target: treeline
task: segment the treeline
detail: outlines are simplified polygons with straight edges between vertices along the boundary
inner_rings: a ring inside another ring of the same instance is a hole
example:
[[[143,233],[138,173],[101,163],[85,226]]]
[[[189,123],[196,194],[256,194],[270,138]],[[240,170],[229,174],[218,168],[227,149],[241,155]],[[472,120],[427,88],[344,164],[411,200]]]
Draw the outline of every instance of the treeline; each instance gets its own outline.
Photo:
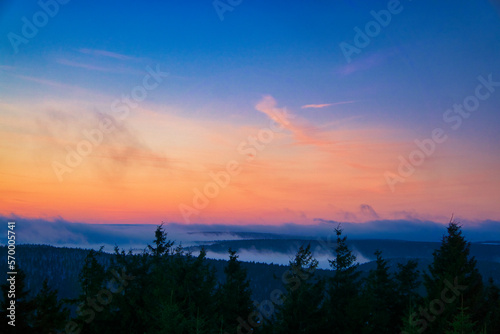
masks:
[[[26,286],[29,291],[29,297],[33,297],[41,290],[43,282],[47,278],[50,287],[57,287],[59,299],[74,299],[80,294],[79,274],[83,267],[85,258],[90,249],[59,247],[44,245],[22,244],[16,246],[16,266],[22,268],[26,276]],[[270,291],[283,286],[282,280],[273,278],[280,277],[287,266],[274,264],[249,262],[241,262],[242,267],[246,269],[252,292],[252,299],[261,300],[268,298]],[[217,282],[222,282],[225,276],[224,271],[228,261],[208,258],[205,261],[216,270],[215,274]],[[114,256],[114,250],[109,251],[105,248],[97,256],[98,261],[107,269],[111,260]],[[0,261],[7,261],[7,246],[0,246]],[[198,254],[200,248],[185,247],[184,250]],[[8,277],[5,272],[0,274],[0,285]],[[237,249],[238,245],[231,245],[224,248],[226,255],[229,248]],[[319,268],[318,273],[324,275],[330,272]],[[363,272],[369,270],[363,264],[360,268]],[[296,241],[296,248],[305,242]],[[142,252],[142,250],[135,249],[134,252]]]
[[[470,254],[470,244],[466,241],[458,224],[451,222],[439,248],[433,252],[433,261],[426,272],[420,273],[417,261],[411,260],[404,264],[398,264],[398,270],[392,273],[381,251],[375,252],[377,266],[362,278],[355,257],[339,227],[335,229],[336,242],[331,245],[336,257],[330,261],[331,275],[319,275],[317,270],[318,262],[312,254],[310,245],[303,245],[280,278],[285,288],[272,290],[266,300],[253,301],[247,273],[239,261],[236,252],[229,249],[229,259],[224,270],[224,279],[219,283],[215,276],[215,269],[208,263],[204,249],[195,257],[169,240],[162,226],[157,227],[153,244],[139,255],[117,249],[107,264],[101,262],[102,251],[89,251],[79,276],[80,291],[77,298],[60,300],[57,292],[45,281],[41,290],[33,297],[29,296],[23,272],[19,269],[16,281],[16,329],[8,325],[8,284],[2,285],[2,296],[0,333],[127,333],[204,334],[261,333],[265,334],[314,333],[400,333],[493,334],[500,333],[500,290],[491,279],[485,283],[478,271],[476,261]]]

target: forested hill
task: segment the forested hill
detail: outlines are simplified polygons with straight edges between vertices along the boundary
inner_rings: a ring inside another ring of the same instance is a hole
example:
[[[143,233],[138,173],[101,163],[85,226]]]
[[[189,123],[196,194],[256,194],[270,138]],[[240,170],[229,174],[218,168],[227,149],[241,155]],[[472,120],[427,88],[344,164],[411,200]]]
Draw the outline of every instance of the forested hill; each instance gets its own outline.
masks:
[[[220,242],[207,247],[214,254],[227,248],[228,261],[208,259],[206,249],[192,253],[169,240],[161,225],[157,228],[153,243],[140,252],[117,251],[111,255],[102,251],[68,248],[59,248],[43,245],[20,245],[16,248],[17,274],[15,280],[17,331],[27,334],[60,332],[64,329],[68,333],[109,333],[113,332],[201,334],[254,332],[263,334],[324,333],[336,328],[339,333],[417,333],[429,328],[429,333],[500,333],[500,289],[491,276],[498,281],[499,263],[495,261],[499,245],[493,242],[472,247],[463,236],[459,225],[450,222],[448,233],[440,244],[397,242],[388,240],[348,242],[340,227],[335,229],[336,242],[293,240]],[[269,260],[283,254],[290,256],[288,266],[260,263],[244,263],[238,259],[240,253],[258,252],[261,246],[260,254]],[[0,318],[9,317],[9,295],[12,282],[1,284]],[[321,270],[316,255],[326,256],[331,266],[328,270]],[[354,248],[360,257],[367,258],[372,250],[376,261],[357,264]],[[0,326],[0,333],[7,332],[8,325],[4,322]],[[439,317],[426,317],[426,310]],[[7,248],[1,247],[4,262]]]
[[[75,298],[79,292],[78,276],[89,250],[78,248],[55,247],[47,245],[18,245],[16,250],[18,264],[27,273],[27,285],[31,293],[35,294],[41,289],[43,280],[47,278],[51,287],[57,289],[61,298]],[[241,264],[247,271],[254,299],[258,300],[267,299],[271,290],[284,287],[281,278],[287,267],[286,265],[271,264],[266,262],[272,262],[272,256],[264,257],[258,254],[279,254],[291,259],[297,251],[301,245],[311,244],[311,250],[318,249],[324,250],[325,243],[314,240],[258,239],[260,240],[244,240],[220,241],[210,245],[203,246],[208,251],[219,253],[228,259],[227,252],[230,247],[238,253],[245,252],[254,252],[257,261],[247,262]],[[363,274],[375,268],[374,253],[378,248],[388,261],[391,271],[395,271],[398,263],[405,263],[409,259],[418,259],[419,271],[425,271],[432,260],[432,252],[439,247],[440,243],[430,242],[413,242],[394,240],[352,240],[347,243],[360,254],[371,261],[361,264],[359,268]],[[485,279],[492,277],[497,285],[500,285],[500,243],[490,242],[486,244],[478,243],[471,243],[471,255],[476,257],[478,261],[478,268]],[[205,259],[209,264],[215,268],[217,281],[222,281],[227,260]],[[104,251],[99,259],[105,267],[113,255]],[[0,246],[1,261],[6,261],[5,257],[7,253],[6,246]],[[330,270],[317,269],[318,275],[331,276]],[[195,254],[199,252],[200,246],[186,248]]]

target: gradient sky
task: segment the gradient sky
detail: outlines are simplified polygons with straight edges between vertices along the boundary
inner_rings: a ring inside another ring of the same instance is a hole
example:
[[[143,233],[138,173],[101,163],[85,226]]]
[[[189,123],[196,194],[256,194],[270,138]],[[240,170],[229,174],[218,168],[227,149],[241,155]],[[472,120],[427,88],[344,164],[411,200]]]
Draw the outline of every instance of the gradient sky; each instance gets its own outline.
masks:
[[[448,110],[475,94],[479,76],[500,83],[500,12],[495,1],[401,1],[398,13],[348,62],[339,45],[343,42],[354,45],[355,27],[362,29],[374,19],[370,12],[388,9],[388,1],[245,1],[220,15],[211,1],[145,1],[71,1],[59,7],[33,37],[23,38],[24,21],[43,20],[37,1],[3,1],[0,10],[0,214],[39,218],[61,217],[71,221],[99,223],[158,223],[162,221],[203,224],[313,224],[319,220],[362,222],[377,220],[418,219],[447,223],[451,214],[465,221],[500,220],[500,87],[480,90],[491,94],[459,124],[442,119]],[[447,137],[412,173],[390,189],[386,175],[398,175],[400,156],[406,159],[418,148],[414,141],[428,140],[439,127]],[[63,165],[68,154],[86,139],[84,132],[94,130],[107,119],[113,127],[70,172],[57,175],[53,167]],[[201,193],[212,181],[210,174],[224,171],[232,160],[238,163],[238,172],[201,209],[192,202],[198,189]],[[140,89],[149,70],[163,71],[162,81],[125,115],[116,112],[125,97]],[[252,149],[250,138],[260,135],[265,142]],[[14,48],[11,42],[13,34],[25,40]]]

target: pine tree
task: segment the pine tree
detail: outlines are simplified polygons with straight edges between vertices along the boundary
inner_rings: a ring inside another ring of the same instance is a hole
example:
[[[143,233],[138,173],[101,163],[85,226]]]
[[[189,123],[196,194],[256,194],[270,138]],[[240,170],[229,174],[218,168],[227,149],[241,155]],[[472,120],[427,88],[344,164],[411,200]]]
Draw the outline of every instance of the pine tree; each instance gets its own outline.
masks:
[[[447,330],[445,334],[473,334],[478,333],[474,331],[475,324],[471,320],[470,315],[466,313],[467,308],[461,307],[458,309],[458,313],[449,323],[449,327],[452,329]]]
[[[417,269],[418,265],[418,261],[414,260],[410,260],[405,264],[397,263],[398,270],[395,275],[397,290],[399,295],[402,300],[402,305],[407,307],[412,305],[419,300],[419,296],[418,289],[421,283],[420,278],[420,271]]]
[[[151,267],[152,258],[145,253],[139,254],[128,253],[115,247],[115,252],[107,272],[107,279],[106,288],[112,293],[112,302],[104,308],[102,318],[106,321],[107,329],[102,331],[104,333],[116,332],[117,333],[153,333],[152,329],[153,321],[159,300],[154,301],[145,300],[157,286],[157,282],[153,278]],[[127,276],[126,283],[121,281],[119,276]]]
[[[411,307],[406,311],[404,318],[403,316],[403,324],[401,334],[419,334],[423,332],[421,330],[420,332],[420,327],[416,318],[417,314],[413,306],[409,306]]]
[[[290,268],[285,276],[286,288],[283,304],[279,307],[274,326],[274,333],[278,334],[311,333],[317,333],[321,329],[324,318],[321,307],[323,296],[324,283],[314,277],[314,273],[318,265],[318,261],[314,259],[310,249],[310,245],[300,247],[293,261],[290,262]]]
[[[217,295],[218,311],[221,317],[221,329],[228,333],[236,333],[239,323],[237,318],[247,319],[253,308],[253,304],[251,298],[252,294],[246,270],[242,267],[235,250],[229,249],[229,259],[228,263],[224,269],[225,277],[225,281],[221,286]]]
[[[29,298],[30,291],[26,287],[26,276],[24,272],[21,268],[17,268],[15,278],[15,295],[14,297],[10,291],[10,282],[1,285],[2,301],[0,304],[0,318],[1,319],[0,325],[1,333],[21,333],[25,334],[38,333],[33,330],[33,324],[35,308],[35,304],[33,300]],[[7,317],[10,313],[9,308],[13,299],[15,302],[15,327],[8,324],[11,319]]]
[[[416,329],[415,325],[416,320],[412,318],[412,315],[416,315],[415,310],[417,306],[421,303],[422,298],[418,292],[418,289],[421,284],[420,277],[420,272],[417,268],[418,266],[418,262],[414,260],[410,260],[405,264],[397,263],[398,269],[395,275],[396,288],[397,298],[395,302],[396,306],[396,313],[395,317],[401,317],[403,321],[403,326],[406,332],[410,333],[410,330],[415,331]]]
[[[102,251],[102,247],[97,253],[95,250],[90,250],[86,257],[82,268],[79,275],[79,280],[81,291],[80,295],[75,301],[77,304],[77,317],[75,320],[81,330],[81,334],[99,333],[103,331],[102,325],[103,313],[102,315],[103,306],[99,304],[96,298],[98,294],[105,286],[106,273],[103,265],[98,261],[97,257],[101,255]]]
[[[203,248],[196,257],[188,253],[184,253],[178,250],[173,255],[171,260],[163,262],[164,267],[159,267],[161,271],[152,274],[153,293],[148,294],[147,303],[155,305],[163,302],[163,307],[150,310],[154,312],[152,317],[156,323],[156,331],[165,332],[167,326],[174,326],[171,321],[167,320],[168,314],[173,315],[179,319],[179,326],[186,326],[185,333],[213,333],[219,325],[216,309],[215,296],[215,274],[213,268],[206,263],[206,252]],[[164,322],[156,320],[161,318]],[[170,301],[165,303],[166,299]]]
[[[182,334],[188,332],[191,326],[188,319],[183,315],[179,307],[175,302],[173,296],[174,292],[171,290],[171,297],[166,301],[160,301],[160,325],[156,332],[156,333],[161,334]]]
[[[429,272],[424,274],[424,283],[427,293],[427,297],[423,308],[419,309],[420,315],[425,319],[429,330],[433,332],[443,332],[447,329],[447,325],[457,311],[459,304],[460,298],[463,298],[464,306],[471,312],[473,322],[482,323],[484,319],[479,319],[480,316],[478,312],[480,308],[483,289],[482,279],[476,266],[476,261],[474,257],[470,257],[470,243],[466,241],[458,224],[452,221],[447,228],[448,235],[444,236],[440,248],[433,252],[433,261],[429,268]]]
[[[488,285],[485,290],[485,297],[483,309],[484,317],[484,326],[487,330],[488,333],[500,333],[500,288],[494,284],[493,278],[489,278]]]
[[[148,245],[148,248],[152,256],[156,258],[160,257],[164,255],[171,255],[172,249],[174,242],[167,239],[168,235],[163,228],[163,223],[157,227],[155,233],[155,237],[154,242],[153,240],[154,245]]]
[[[37,295],[34,300],[35,307],[36,309],[34,313],[33,328],[36,333],[43,334],[56,333],[63,330],[69,318],[69,311],[58,298],[57,294],[58,294],[57,290],[51,290],[48,285],[47,278],[43,283],[41,291]]]
[[[391,333],[396,333],[401,326],[400,320],[401,316],[397,307],[397,300],[396,285],[389,272],[389,267],[387,261],[383,259],[381,251],[377,250],[375,253],[376,259],[376,269],[370,271],[366,279],[364,289],[362,293],[362,300],[366,303],[367,307],[366,317],[364,323],[363,333],[372,333],[376,334]]]
[[[90,250],[85,259],[84,264],[80,272],[79,276],[79,280],[83,298],[95,296],[99,291],[103,287],[105,279],[105,272],[104,267],[96,258],[101,255],[102,251],[102,247],[97,253],[95,250]]]
[[[169,325],[176,323],[175,311],[180,314],[179,308],[175,303],[171,294],[175,288],[172,278],[173,274],[171,266],[174,242],[168,239],[168,234],[163,228],[163,223],[156,228],[152,245],[148,245],[141,254],[133,254],[130,250],[128,253],[115,247],[115,252],[110,265],[107,276],[110,281],[107,286],[115,284],[112,279],[116,278],[116,273],[125,272],[127,276],[132,277],[125,286],[114,287],[113,301],[104,312],[108,324],[111,328],[106,332],[153,333],[164,333],[168,331],[175,333],[179,333],[176,328]],[[183,331],[183,327],[179,324],[178,328]]]
[[[328,261],[334,273],[332,278],[328,281],[327,296],[327,300],[324,306],[327,317],[326,328],[334,333],[340,333],[344,334],[355,333],[357,334],[361,332],[362,324],[362,310],[364,305],[359,298],[360,288],[359,279],[360,273],[356,261],[356,257],[347,244],[347,237],[342,235],[342,231],[340,224],[335,230],[337,238],[337,243],[335,249],[336,258]]]

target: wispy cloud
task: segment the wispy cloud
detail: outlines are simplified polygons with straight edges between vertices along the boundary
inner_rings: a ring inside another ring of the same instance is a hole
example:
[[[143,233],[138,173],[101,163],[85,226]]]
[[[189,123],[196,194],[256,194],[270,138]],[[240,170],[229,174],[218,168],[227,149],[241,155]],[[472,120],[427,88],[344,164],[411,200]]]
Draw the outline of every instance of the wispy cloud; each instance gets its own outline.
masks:
[[[15,77],[25,80],[37,83],[43,85],[57,88],[70,89],[77,91],[84,92],[86,90],[80,87],[67,84],[56,81],[44,79],[36,77],[31,76],[19,75],[15,75]]]
[[[271,119],[282,126],[288,129],[292,127],[291,120],[297,116],[295,116],[290,114],[286,108],[276,108],[277,103],[275,99],[271,96],[267,95],[262,98],[255,107],[257,110],[267,115]]]
[[[309,105],[304,105],[301,107],[302,109],[311,108],[319,109],[320,108],[324,108],[330,106],[332,106],[332,104],[307,104]]]
[[[115,70],[109,69],[111,68],[97,66],[78,62],[72,61],[65,59],[57,59],[57,63],[67,66],[81,68],[89,70],[93,70],[105,72],[112,72]]]
[[[298,144],[309,145],[323,146],[332,144],[332,142],[320,137],[321,130],[317,127],[302,119],[292,114],[285,108],[278,108],[276,100],[271,96],[265,96],[255,107],[255,109],[267,115],[271,119],[279,124],[284,128],[292,132],[294,138]]]
[[[61,65],[88,70],[103,72],[110,73],[122,73],[139,75],[143,75],[145,71],[140,71],[123,67],[124,66],[116,66],[115,64],[111,65],[103,66],[99,66],[87,63],[74,61],[63,58],[60,58],[55,61]]]
[[[344,75],[348,75],[356,72],[370,69],[370,68],[379,66],[386,62],[390,58],[398,53],[398,49],[394,48],[383,50],[369,55],[363,58],[358,59],[349,64],[343,65],[336,71],[340,74]]]
[[[15,67],[6,65],[0,65],[0,70],[11,71],[15,70]]]
[[[120,60],[139,60],[140,58],[135,57],[118,53],[104,50],[82,48],[78,50],[81,53],[96,56],[112,58]]]
[[[80,110],[61,110],[54,109],[39,113],[36,119],[37,133],[48,140],[39,147],[46,152],[50,152],[62,160],[65,153],[65,147],[70,143],[76,143],[80,140],[81,133],[87,129],[96,129],[103,119],[110,120],[114,130],[104,136],[101,143],[93,148],[92,155],[95,159],[88,159],[86,162],[91,171],[105,180],[115,183],[126,175],[129,169],[139,166],[150,166],[161,168],[167,168],[168,160],[162,152],[158,152],[147,145],[127,120],[119,121],[109,114],[105,114],[97,110],[81,112]]]
[[[380,218],[378,214],[376,212],[370,205],[366,204],[361,204],[360,206],[360,210],[363,215],[371,219],[378,219]]]
[[[304,105],[300,108],[304,109],[311,108],[317,109],[332,106],[346,104],[354,103],[356,101],[342,101],[342,102],[323,104],[312,104]]]

